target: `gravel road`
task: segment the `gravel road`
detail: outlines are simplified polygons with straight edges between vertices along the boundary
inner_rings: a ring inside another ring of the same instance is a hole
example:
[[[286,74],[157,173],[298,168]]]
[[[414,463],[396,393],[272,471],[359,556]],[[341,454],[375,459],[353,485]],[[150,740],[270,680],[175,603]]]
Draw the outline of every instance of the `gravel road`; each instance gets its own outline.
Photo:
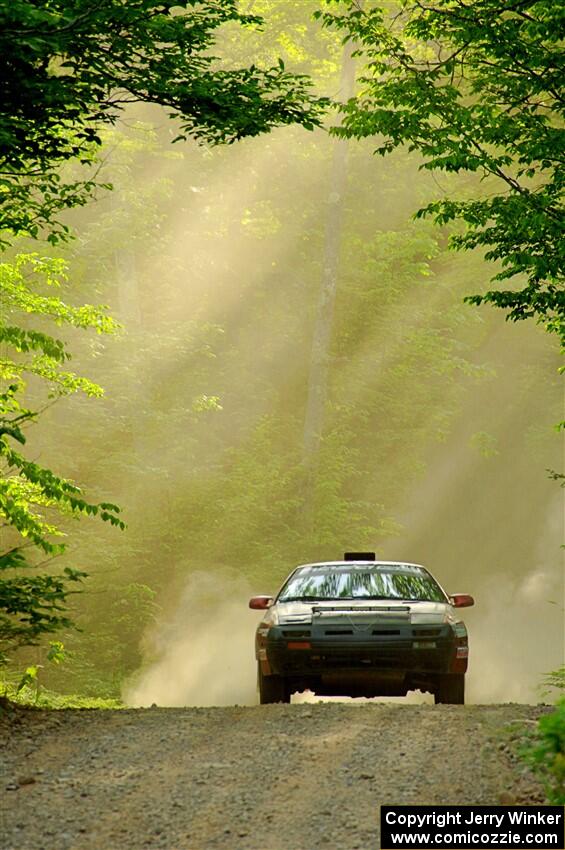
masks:
[[[18,711],[0,716],[0,846],[6,850],[143,850],[151,847],[178,850],[375,850],[378,846],[380,804],[535,803],[544,801],[537,784],[512,755],[508,737],[500,733],[509,723],[517,733],[547,708],[514,704],[464,707],[419,705],[322,703],[247,707],[119,710]]]

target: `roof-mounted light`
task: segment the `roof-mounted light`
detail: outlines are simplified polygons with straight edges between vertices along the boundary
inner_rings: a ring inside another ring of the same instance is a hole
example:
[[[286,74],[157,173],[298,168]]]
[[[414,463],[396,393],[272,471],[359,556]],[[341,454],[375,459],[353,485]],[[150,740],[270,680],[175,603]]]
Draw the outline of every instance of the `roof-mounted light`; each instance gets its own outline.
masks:
[[[344,555],[344,561],[375,561],[375,552],[346,552]]]

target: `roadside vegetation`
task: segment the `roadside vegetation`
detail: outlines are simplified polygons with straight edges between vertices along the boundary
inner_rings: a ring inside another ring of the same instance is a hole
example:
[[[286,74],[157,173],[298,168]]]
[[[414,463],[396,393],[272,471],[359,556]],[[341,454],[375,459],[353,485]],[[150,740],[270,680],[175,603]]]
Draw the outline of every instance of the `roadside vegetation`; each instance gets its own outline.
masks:
[[[133,6],[109,0],[96,7],[82,0],[56,0],[48,6],[25,1],[3,7],[0,13],[5,68],[0,130],[2,137],[0,239],[7,260],[0,265],[0,340],[4,346],[1,369],[0,450],[4,470],[0,484],[0,505],[5,522],[0,557],[0,665],[19,647],[38,645],[44,636],[73,626],[67,612],[73,586],[87,575],[68,563],[58,573],[46,573],[45,565],[66,552],[65,533],[52,519],[53,514],[94,515],[124,530],[116,504],[86,502],[78,485],[26,457],[24,427],[37,419],[55,400],[79,391],[91,397],[103,395],[100,386],[62,367],[71,357],[66,341],[49,334],[50,326],[65,325],[109,334],[119,327],[101,308],[85,304],[75,307],[53,294],[69,279],[66,260],[30,250],[30,239],[55,246],[76,236],[62,217],[67,210],[85,205],[110,184],[97,181],[101,128],[114,125],[127,103],[151,103],[166,107],[179,123],[176,136],[218,144],[265,132],[277,125],[300,123],[312,130],[325,104],[309,94],[307,79],[287,73],[281,63],[261,70],[253,66],[228,70],[214,68],[215,58],[209,54],[217,27],[227,22],[256,26],[260,19],[239,15],[235,2],[207,3],[197,10],[191,2],[179,6],[148,0]]]
[[[530,733],[521,748],[521,755],[525,762],[530,765],[543,783],[548,802],[557,805],[565,805],[565,666],[548,674],[544,682],[542,693],[546,696],[551,696],[555,702],[554,711],[541,717],[534,732]]]
[[[544,784],[548,802],[557,805],[565,805],[565,698],[560,697],[553,712],[539,719],[536,732],[533,736],[528,747],[524,749],[523,755],[525,759],[539,776]]]

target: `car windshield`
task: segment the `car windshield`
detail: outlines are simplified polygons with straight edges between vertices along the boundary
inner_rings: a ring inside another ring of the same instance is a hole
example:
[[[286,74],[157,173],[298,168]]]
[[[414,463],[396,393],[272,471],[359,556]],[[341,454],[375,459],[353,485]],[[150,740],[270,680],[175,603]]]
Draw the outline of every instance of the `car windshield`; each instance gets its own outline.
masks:
[[[401,564],[380,565],[368,564],[349,564],[345,565],[319,565],[301,568],[292,575],[282,589],[277,601],[282,602],[294,600],[310,601],[321,600],[358,599],[394,599],[410,601],[423,601],[446,602],[446,598],[440,587],[426,570],[417,566]]]

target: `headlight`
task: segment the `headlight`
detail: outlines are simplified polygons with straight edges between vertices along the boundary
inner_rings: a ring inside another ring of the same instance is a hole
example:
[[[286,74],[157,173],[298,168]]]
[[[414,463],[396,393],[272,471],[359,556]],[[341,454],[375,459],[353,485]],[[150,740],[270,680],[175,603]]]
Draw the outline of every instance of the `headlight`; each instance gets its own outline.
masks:
[[[258,628],[261,634],[261,630],[265,630],[265,634],[270,628],[279,624],[279,617],[277,612],[273,607],[267,610]]]

